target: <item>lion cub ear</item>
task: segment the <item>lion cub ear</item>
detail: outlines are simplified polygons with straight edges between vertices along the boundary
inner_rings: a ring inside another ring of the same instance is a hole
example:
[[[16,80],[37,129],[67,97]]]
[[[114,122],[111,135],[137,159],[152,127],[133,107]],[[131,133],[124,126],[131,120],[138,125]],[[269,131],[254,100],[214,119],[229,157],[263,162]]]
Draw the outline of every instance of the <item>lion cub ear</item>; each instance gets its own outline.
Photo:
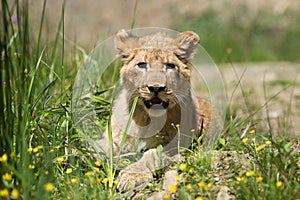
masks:
[[[116,47],[122,54],[127,52],[137,47],[138,42],[138,38],[130,33],[129,31],[126,31],[123,29],[116,34],[115,39],[115,45]]]
[[[191,31],[187,31],[185,32],[179,33],[175,39],[173,40],[175,47],[175,53],[179,58],[184,60],[188,62],[191,62],[197,50],[198,46],[198,44],[200,40],[199,36],[195,33]]]

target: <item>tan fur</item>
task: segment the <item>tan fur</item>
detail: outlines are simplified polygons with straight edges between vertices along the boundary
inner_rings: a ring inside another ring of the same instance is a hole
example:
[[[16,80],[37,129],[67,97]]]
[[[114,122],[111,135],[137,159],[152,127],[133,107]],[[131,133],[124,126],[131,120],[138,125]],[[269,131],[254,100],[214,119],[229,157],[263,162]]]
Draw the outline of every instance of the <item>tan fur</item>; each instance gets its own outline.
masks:
[[[191,142],[191,134],[195,129],[197,135],[206,132],[209,126],[210,120],[211,105],[207,102],[192,95],[190,86],[191,70],[191,62],[196,52],[199,41],[198,35],[190,31],[178,34],[176,38],[171,38],[162,33],[153,34],[138,38],[126,31],[122,30],[116,35],[115,43],[123,58],[123,65],[120,71],[122,90],[114,105],[112,119],[112,129],[113,133],[114,155],[120,151],[120,144],[133,102],[134,97],[138,95],[139,99],[133,117],[133,121],[122,150],[123,153],[147,150],[139,161],[123,169],[119,175],[119,181],[118,188],[121,190],[128,190],[137,186],[147,181],[151,180],[153,171],[159,167],[157,163],[160,158],[155,149],[159,145],[163,145],[165,153],[162,156],[162,160],[165,165],[170,164],[170,156],[177,154],[178,150],[175,145],[180,141],[180,145],[187,148]],[[109,153],[107,134],[99,143],[104,152]],[[180,132],[182,133],[179,137],[174,125],[180,124]],[[155,129],[163,120],[164,124],[159,129]],[[152,109],[154,104],[162,109]]]

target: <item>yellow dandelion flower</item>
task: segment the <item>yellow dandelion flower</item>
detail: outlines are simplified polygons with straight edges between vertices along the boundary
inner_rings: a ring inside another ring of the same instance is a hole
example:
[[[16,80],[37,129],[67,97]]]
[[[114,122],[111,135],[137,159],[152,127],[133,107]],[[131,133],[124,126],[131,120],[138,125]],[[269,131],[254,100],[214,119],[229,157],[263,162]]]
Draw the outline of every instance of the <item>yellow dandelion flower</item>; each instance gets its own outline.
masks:
[[[182,163],[179,165],[179,169],[182,171],[186,170],[187,166],[187,164],[186,163]]]
[[[54,149],[50,149],[49,152],[52,153],[54,152]]]
[[[246,143],[250,140],[246,137],[242,139],[242,143],[246,144]]]
[[[102,183],[106,183],[110,180],[108,178],[104,178],[102,181]]]
[[[57,149],[60,149],[61,147],[62,146],[58,145],[53,148]]]
[[[248,177],[252,176],[256,173],[253,171],[248,171],[248,173],[247,171],[245,175]]]
[[[283,182],[282,181],[278,181],[277,180],[276,185],[278,188],[283,186]]]
[[[53,191],[54,189],[54,187],[52,183],[48,183],[44,185],[44,189],[49,192]]]
[[[192,189],[192,185],[190,184],[188,184],[185,186],[187,190],[188,190]]]
[[[58,163],[62,163],[64,160],[64,158],[63,157],[59,157],[56,159]]]
[[[269,140],[268,140],[266,141],[265,142],[266,145],[271,145],[273,143]]]
[[[90,177],[92,174],[93,173],[89,171],[85,173],[86,178],[87,177]]]
[[[6,189],[0,190],[0,196],[3,197],[8,197],[9,196],[9,192],[8,189],[4,188]]]
[[[99,173],[100,171],[100,169],[96,167],[95,169],[94,167],[94,173]]]
[[[11,193],[11,199],[18,199],[20,195],[18,190],[17,189],[13,189]]]
[[[29,166],[29,169],[34,169],[36,167],[32,164],[29,164],[28,168]]]
[[[188,170],[188,171],[190,174],[194,173],[194,168],[193,167]]]
[[[47,171],[44,172],[45,175],[48,175],[49,173],[48,169]]]
[[[169,200],[170,199],[170,195],[168,194],[164,194],[163,196],[163,200]]]
[[[235,179],[239,182],[246,180],[245,179],[245,177],[238,177]]]
[[[180,181],[181,179],[181,177],[180,176],[176,176],[175,179],[176,181]]]
[[[251,134],[255,134],[256,132],[256,130],[252,129],[252,131],[251,129],[249,133]]]
[[[264,145],[259,145],[256,149],[256,151],[262,151],[260,150],[264,149],[265,145],[263,144]]]
[[[195,198],[195,200],[203,200],[203,198],[202,197],[199,197]]]
[[[208,183],[206,186],[206,189],[210,189],[212,187],[212,183]]]
[[[3,163],[7,162],[8,157],[7,154],[3,154],[0,158],[0,162],[4,162]]]
[[[99,167],[101,166],[101,162],[98,160],[94,162],[95,165]]]
[[[31,147],[26,150],[30,153],[33,151],[33,147],[32,149]]]
[[[71,179],[71,183],[74,184],[78,182],[80,180],[78,179],[80,178],[76,177]]]
[[[8,173],[5,173],[2,177],[3,179],[7,181],[11,181],[12,179],[12,175]]]
[[[36,147],[39,149],[43,149],[43,147],[44,146],[40,145]]]
[[[171,185],[169,188],[169,192],[174,193],[176,193],[177,189],[177,186],[175,185]]]
[[[66,174],[71,174],[72,172],[72,168],[67,168],[66,170]]]
[[[34,173],[34,176],[38,177],[39,173]]]
[[[202,187],[206,187],[206,183],[204,181],[200,181],[198,184],[198,186],[204,188]]]
[[[259,183],[263,181],[263,177],[259,176],[257,177],[256,178],[256,182]]]
[[[32,152],[34,153],[38,152],[39,149],[36,147],[34,148],[33,148]]]

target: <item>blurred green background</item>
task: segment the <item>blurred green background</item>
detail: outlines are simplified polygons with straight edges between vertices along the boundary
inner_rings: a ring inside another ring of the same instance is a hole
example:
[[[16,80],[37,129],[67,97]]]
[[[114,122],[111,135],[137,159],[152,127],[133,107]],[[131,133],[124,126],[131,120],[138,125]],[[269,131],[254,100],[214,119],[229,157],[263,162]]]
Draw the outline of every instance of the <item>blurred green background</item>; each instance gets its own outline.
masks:
[[[76,0],[67,1],[65,9],[65,27],[64,34],[71,41],[89,51],[93,48],[97,41],[100,41],[114,34],[119,30],[123,28],[128,29],[133,25],[135,27],[164,27],[180,31],[191,30],[197,32],[200,36],[202,45],[209,53],[216,62],[249,62],[272,61],[287,61],[296,62],[300,61],[299,55],[300,39],[300,1],[296,0],[267,0],[263,1],[255,0],[228,0],[218,1],[196,0],[181,1],[177,0],[167,0],[163,1],[155,0],[151,1],[139,0],[135,1],[131,0],[101,0],[103,1],[91,0],[84,1]],[[57,25],[60,16],[57,12],[61,7],[62,1],[57,1],[46,4],[45,18],[46,24],[44,30],[46,32],[48,43],[52,35],[55,35]],[[42,6],[42,2],[31,2],[30,7],[29,6],[31,19],[33,25],[32,30],[38,29]]]

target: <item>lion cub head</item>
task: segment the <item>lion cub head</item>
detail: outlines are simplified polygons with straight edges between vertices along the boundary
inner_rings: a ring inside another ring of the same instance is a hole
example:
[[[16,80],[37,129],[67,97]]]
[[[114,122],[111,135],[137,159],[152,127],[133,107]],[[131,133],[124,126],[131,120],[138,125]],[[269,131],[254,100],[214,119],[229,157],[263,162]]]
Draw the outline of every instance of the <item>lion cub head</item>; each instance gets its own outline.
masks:
[[[143,107],[146,111],[152,110],[152,115],[159,115],[165,110],[171,109],[180,102],[184,102],[186,97],[191,97],[190,84],[191,62],[198,46],[199,40],[199,36],[195,33],[190,31],[179,33],[176,38],[171,38],[162,33],[159,33],[148,35],[141,37],[137,37],[124,30],[120,30],[117,34],[115,39],[115,43],[122,56],[123,61],[123,65],[120,72],[121,80],[121,84],[130,94],[129,100],[134,96],[139,96],[139,100],[138,104]]]

